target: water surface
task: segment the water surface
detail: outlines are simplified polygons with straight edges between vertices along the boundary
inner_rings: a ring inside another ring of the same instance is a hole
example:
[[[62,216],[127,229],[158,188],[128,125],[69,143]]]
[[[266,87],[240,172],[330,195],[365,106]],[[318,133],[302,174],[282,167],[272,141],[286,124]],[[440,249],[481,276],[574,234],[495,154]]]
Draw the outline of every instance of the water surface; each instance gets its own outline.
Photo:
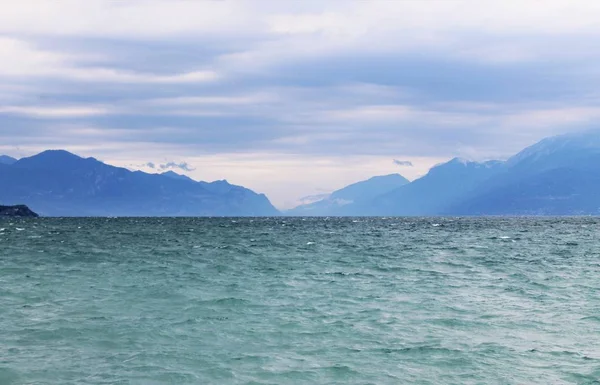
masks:
[[[600,384],[600,218],[552,219],[470,219],[332,218],[104,219],[40,219],[0,219],[0,384],[484,384]]]

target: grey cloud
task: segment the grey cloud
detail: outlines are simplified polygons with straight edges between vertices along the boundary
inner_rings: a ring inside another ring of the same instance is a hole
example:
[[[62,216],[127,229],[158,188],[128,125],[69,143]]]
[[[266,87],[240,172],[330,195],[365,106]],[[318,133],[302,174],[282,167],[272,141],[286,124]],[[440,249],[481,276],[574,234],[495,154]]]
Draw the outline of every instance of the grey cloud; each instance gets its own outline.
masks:
[[[28,105],[96,105],[119,106],[119,111],[108,115],[68,118],[76,127],[95,128],[94,132],[62,127],[45,118],[0,114],[0,138],[8,145],[31,144],[49,147],[101,143],[121,148],[145,143],[178,146],[202,153],[276,152],[336,156],[357,155],[406,156],[456,156],[461,148],[509,154],[541,137],[588,124],[584,122],[569,123],[570,127],[549,125],[529,130],[527,122],[516,128],[502,123],[506,116],[527,109],[552,108],[556,106],[577,106],[580,100],[593,100],[599,84],[595,75],[582,71],[589,63],[564,59],[504,64],[460,60],[440,52],[422,52],[418,55],[365,51],[360,56],[334,51],[330,54],[273,63],[266,69],[221,68],[221,56],[230,53],[261,50],[261,36],[246,39],[239,36],[230,36],[196,44],[192,38],[181,42],[165,40],[126,40],[49,37],[40,46],[48,50],[58,48],[66,53],[96,54],[98,59],[80,63],[80,67],[102,65],[125,72],[136,71],[161,75],[192,71],[199,68],[212,68],[225,71],[221,81],[203,84],[131,84],[119,85],[91,82],[82,87],[77,80],[45,79],[42,83],[30,77],[22,83],[39,89],[44,98],[30,99],[30,88],[20,96]],[[201,97],[230,98],[262,92],[275,94],[274,100],[243,104],[214,103],[208,106],[147,105],[144,101],[169,98]],[[357,110],[365,106],[386,106],[391,105],[407,106],[420,113],[405,118],[393,117],[380,122],[367,113],[364,120],[349,117],[335,121],[326,119],[332,112]],[[469,101],[493,104],[493,109],[468,108]],[[153,166],[162,169],[191,167],[174,162]],[[172,159],[183,152],[175,152],[161,159]]]
[[[395,165],[409,167],[413,167],[413,163],[411,161],[407,161],[403,160],[393,159],[393,162]]]
[[[158,165],[158,166],[161,170],[178,169],[189,172],[195,170],[195,168],[193,168],[186,162],[182,162],[178,163],[174,162],[169,162],[167,163]]]
[[[147,168],[161,170],[161,171],[177,169],[184,171],[190,172],[196,170],[193,168],[186,162],[182,162],[176,163],[178,162],[169,161],[171,162],[161,163],[158,164],[153,162],[149,162],[142,164],[129,164],[129,168],[130,167],[134,169]]]

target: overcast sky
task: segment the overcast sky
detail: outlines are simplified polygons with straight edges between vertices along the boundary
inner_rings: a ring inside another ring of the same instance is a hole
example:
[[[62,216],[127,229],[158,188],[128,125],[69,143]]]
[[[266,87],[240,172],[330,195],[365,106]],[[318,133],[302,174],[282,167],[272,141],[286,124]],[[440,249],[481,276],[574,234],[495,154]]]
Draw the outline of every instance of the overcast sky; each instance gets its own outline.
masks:
[[[348,1],[177,1],[21,0],[2,4],[0,15],[0,152],[21,158],[49,148],[60,148],[122,166],[156,172],[172,169],[201,180],[225,179],[267,194],[278,208],[290,207],[302,196],[324,193],[370,176],[398,172],[413,180],[434,164],[459,156],[478,160],[504,158],[546,136],[594,127],[600,116],[600,1],[448,1]]]

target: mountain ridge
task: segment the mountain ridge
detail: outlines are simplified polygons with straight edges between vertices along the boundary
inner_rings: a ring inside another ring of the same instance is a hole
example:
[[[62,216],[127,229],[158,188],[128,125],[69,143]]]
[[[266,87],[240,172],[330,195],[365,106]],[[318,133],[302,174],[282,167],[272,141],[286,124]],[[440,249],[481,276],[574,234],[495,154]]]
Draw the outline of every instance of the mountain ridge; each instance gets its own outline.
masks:
[[[377,197],[356,211],[362,215],[398,215],[402,216],[409,215],[435,215],[449,203],[460,200],[463,195],[495,173],[500,171],[504,166],[504,162],[496,161],[481,162],[465,161],[459,158],[454,158],[447,162],[435,166],[424,176],[385,194]]]
[[[15,163],[16,161],[17,163],[17,159],[6,155],[0,155],[0,164],[10,165]]]
[[[427,174],[411,182],[398,174],[381,175],[351,184],[286,212],[290,216],[410,216],[471,215],[600,215],[600,130],[546,138],[522,150],[505,161],[496,160],[480,162],[456,158],[432,167]],[[224,180],[210,182],[196,181],[184,175],[169,171],[159,174],[150,174],[109,165],[94,158],[83,158],[64,150],[47,150],[33,156],[19,159],[4,156],[0,157],[0,203],[11,205],[24,203],[44,216],[271,216],[280,214],[264,194],[258,194],[242,186],[233,185]]]
[[[460,158],[454,158],[431,168],[427,174],[409,183],[362,202],[349,202],[337,208],[334,215],[355,216],[395,216],[488,215],[600,215],[600,131],[588,131],[546,138],[522,150],[505,161],[496,160],[477,162]]]
[[[240,186],[232,185],[225,181],[205,182],[197,182],[187,177],[175,178],[171,175],[151,174],[127,169],[106,164],[94,158],[83,158],[64,150],[47,150],[31,157],[21,159],[10,165],[0,164],[0,185],[4,186],[0,191],[0,202],[7,204],[25,203],[44,216],[242,216],[279,215],[266,196]]]
[[[486,185],[480,186],[460,203],[447,209],[446,213],[484,215],[583,215],[600,214],[600,167],[600,131],[591,131],[546,138],[533,145],[526,148],[507,160],[505,171],[488,180]]]

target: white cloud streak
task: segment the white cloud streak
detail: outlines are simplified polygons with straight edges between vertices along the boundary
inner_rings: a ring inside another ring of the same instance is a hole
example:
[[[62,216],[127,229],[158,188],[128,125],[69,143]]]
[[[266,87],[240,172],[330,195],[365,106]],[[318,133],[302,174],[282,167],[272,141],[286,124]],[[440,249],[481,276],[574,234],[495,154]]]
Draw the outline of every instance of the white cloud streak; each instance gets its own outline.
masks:
[[[79,106],[48,107],[30,106],[0,106],[0,114],[13,114],[33,117],[57,119],[65,118],[84,117],[106,115],[110,113],[110,109],[105,107]]]
[[[173,84],[186,84],[200,82],[208,82],[217,80],[219,76],[215,71],[205,70],[165,75],[120,70],[111,68],[93,67],[85,67],[79,66],[79,61],[76,54],[65,54],[39,49],[25,41],[13,38],[6,38],[0,37],[0,55],[3,59],[0,63],[0,76],[13,77],[42,77],[90,82],[126,83]]]

